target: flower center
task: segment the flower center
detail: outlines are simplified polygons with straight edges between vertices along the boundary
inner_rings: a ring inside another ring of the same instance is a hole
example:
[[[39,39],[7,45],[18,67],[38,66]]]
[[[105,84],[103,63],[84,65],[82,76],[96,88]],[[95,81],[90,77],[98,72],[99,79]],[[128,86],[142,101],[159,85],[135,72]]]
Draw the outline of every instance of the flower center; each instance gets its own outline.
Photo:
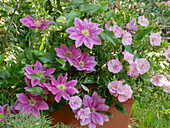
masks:
[[[35,104],[35,100],[34,99],[30,99],[32,100],[29,100],[29,104],[32,106]]]
[[[0,119],[4,118],[3,117],[3,114],[0,114]]]
[[[40,25],[43,21],[38,20],[34,22],[36,23],[34,24]]]
[[[83,29],[82,32],[82,33],[84,36],[88,36],[89,35],[89,31],[87,29]]]
[[[68,52],[64,55],[67,57],[70,57],[71,56],[71,52],[67,51]]]
[[[56,87],[60,90],[60,91],[65,89],[67,87],[65,85],[61,84]]]
[[[95,108],[93,107],[91,108],[90,109],[90,110],[92,114],[95,110]]]
[[[82,61],[81,60],[78,64],[81,66],[79,67],[83,67],[84,66],[84,62]]]

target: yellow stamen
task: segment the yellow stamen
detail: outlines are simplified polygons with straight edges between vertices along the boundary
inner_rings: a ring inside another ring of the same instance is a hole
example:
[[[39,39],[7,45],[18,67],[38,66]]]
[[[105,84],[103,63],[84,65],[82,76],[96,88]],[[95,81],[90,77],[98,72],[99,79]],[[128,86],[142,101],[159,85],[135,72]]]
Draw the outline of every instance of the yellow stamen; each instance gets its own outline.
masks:
[[[82,32],[82,33],[84,36],[88,36],[89,35],[89,31],[87,29],[83,29]]]
[[[65,85],[61,84],[56,87],[60,90],[60,91],[65,89],[67,87]]]

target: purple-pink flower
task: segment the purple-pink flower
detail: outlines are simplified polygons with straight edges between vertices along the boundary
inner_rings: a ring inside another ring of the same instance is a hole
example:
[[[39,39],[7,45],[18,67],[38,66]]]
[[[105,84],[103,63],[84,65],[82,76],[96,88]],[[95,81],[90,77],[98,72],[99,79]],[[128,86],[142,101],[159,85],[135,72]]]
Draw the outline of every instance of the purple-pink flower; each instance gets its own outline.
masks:
[[[139,72],[138,73],[137,65],[134,63],[130,63],[129,69],[130,68],[127,72],[128,76],[134,77],[133,78],[138,76]]]
[[[156,33],[151,33],[150,38],[150,44],[153,46],[159,46],[161,43],[161,35],[160,37],[158,32]]]
[[[82,99],[78,96],[74,96],[70,98],[69,104],[73,111],[74,110],[75,110],[81,107],[82,103]]]
[[[169,49],[165,50],[164,54],[166,58],[166,60],[167,58],[169,62],[170,60],[170,48],[167,48]]]
[[[138,23],[142,26],[143,26],[147,27],[149,24],[149,22],[147,18],[145,18],[144,14],[142,17],[141,15],[138,19]]]
[[[108,69],[110,72],[117,73],[121,71],[123,67],[122,64],[119,60],[120,59],[116,59],[114,60],[110,60],[108,63]]]
[[[40,113],[39,115],[39,110],[45,110],[49,109],[48,104],[44,101],[42,97],[38,95],[36,96],[31,95],[31,93],[27,93],[30,98],[30,99],[23,93],[18,93],[20,94],[16,94],[17,98],[18,98],[16,102],[18,102],[16,106],[15,107],[16,110],[21,110],[23,114],[24,113],[26,114],[30,113],[35,116],[38,117],[39,117]]]
[[[137,30],[141,29],[135,26],[136,24],[136,18],[135,18],[133,19],[126,25],[126,30],[127,28],[130,32],[135,33],[135,32],[131,30],[134,29],[132,30]]]
[[[94,67],[96,66],[97,62],[95,61],[95,57],[92,57],[94,56],[89,57],[89,53],[87,52],[83,53],[82,53],[80,57],[75,59],[74,62],[73,66],[77,68],[77,70],[84,70],[90,72],[95,71]]]
[[[92,24],[91,19],[84,19],[84,21],[83,21],[80,19],[76,17],[74,20],[74,22],[75,26],[73,26],[67,29],[66,31],[69,35],[70,33],[69,38],[73,39],[71,40],[76,40],[75,43],[76,48],[80,46],[84,43],[86,47],[90,48],[91,49],[93,48],[93,44],[97,45],[101,45],[101,41],[99,37],[98,36],[103,29],[102,28],[98,28],[98,26],[101,24],[93,23]]]
[[[134,63],[133,62],[134,55],[125,50],[122,54],[124,55],[124,59],[130,63]]]
[[[40,17],[36,20],[34,20],[31,16],[27,15],[26,14],[25,18],[21,18],[20,21],[23,25],[29,27],[30,28],[34,28],[38,27],[40,31],[41,30],[42,30],[48,27],[49,24],[54,23],[54,21],[45,21],[49,19],[49,18],[43,21],[44,20]]]
[[[7,112],[6,112],[8,104],[6,104],[3,106],[0,105],[0,122],[3,121],[4,116],[8,115],[7,114]]]
[[[148,62],[146,58],[139,58],[141,59],[136,59],[135,62],[136,66],[137,64],[137,69],[140,74],[144,74],[146,72],[150,69],[150,63]]]
[[[168,80],[167,79],[164,75],[157,73],[159,74],[157,74],[151,78],[151,83],[155,85],[156,86],[164,86],[165,84],[165,82],[166,84]]]
[[[57,79],[56,81],[53,77],[52,79],[52,83],[47,83],[43,84],[48,88],[48,90],[52,92],[52,94],[56,95],[55,98],[55,99],[58,103],[61,99],[62,96],[65,100],[70,100],[70,98],[69,94],[74,95],[75,93],[79,93],[77,89],[74,87],[77,83],[77,80],[73,80],[69,81],[66,83],[67,79],[67,73],[66,73],[64,78],[63,76],[60,72],[60,74]]]
[[[73,45],[69,48],[63,44],[62,43],[59,50],[59,48],[55,48],[56,52],[58,57],[65,59],[64,60],[69,62],[71,66],[72,64],[73,66],[73,61],[81,55],[81,50],[79,49],[76,50],[76,49],[75,45]]]
[[[85,95],[83,99],[83,105],[85,106],[78,111],[77,112],[75,117],[78,119],[80,119],[80,123],[82,126],[87,125],[88,125],[89,128],[96,128],[96,124],[99,125],[103,125],[105,121],[109,121],[109,117],[103,114],[99,113],[99,111],[107,111],[109,108],[110,107],[104,104],[105,100],[106,99],[99,98],[97,92],[94,92],[91,97],[87,95]]]
[[[25,74],[27,78],[26,77],[26,82],[30,88],[30,84],[28,80],[29,78],[31,81],[32,88],[33,87],[37,85],[43,88],[45,87],[44,84],[44,83],[49,81],[50,78],[51,80],[51,77],[54,77],[50,74],[54,73],[54,72],[56,68],[43,68],[41,63],[38,61],[35,63],[34,70],[30,65],[26,65],[25,70],[27,71],[23,74]],[[30,75],[33,74],[34,74],[39,76],[41,80],[35,79]],[[40,72],[45,75],[45,79],[48,79],[44,82],[43,83],[43,79],[44,79],[40,74],[39,72]]]
[[[126,29],[123,33],[122,44],[125,45],[131,45],[132,41],[132,37],[131,33],[127,32],[127,31]]]
[[[111,32],[112,30],[116,38],[118,38],[122,37],[123,32],[122,28],[118,27],[118,25],[115,25],[109,28],[109,29]]]

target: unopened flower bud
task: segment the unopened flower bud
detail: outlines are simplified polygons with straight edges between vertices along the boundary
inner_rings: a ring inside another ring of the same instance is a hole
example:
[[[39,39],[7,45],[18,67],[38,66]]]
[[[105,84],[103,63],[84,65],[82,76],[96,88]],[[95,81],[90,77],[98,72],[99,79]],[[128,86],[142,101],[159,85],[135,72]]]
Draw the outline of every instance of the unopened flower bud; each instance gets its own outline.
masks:
[[[106,64],[105,64],[100,68],[104,68],[102,69],[106,68]]]

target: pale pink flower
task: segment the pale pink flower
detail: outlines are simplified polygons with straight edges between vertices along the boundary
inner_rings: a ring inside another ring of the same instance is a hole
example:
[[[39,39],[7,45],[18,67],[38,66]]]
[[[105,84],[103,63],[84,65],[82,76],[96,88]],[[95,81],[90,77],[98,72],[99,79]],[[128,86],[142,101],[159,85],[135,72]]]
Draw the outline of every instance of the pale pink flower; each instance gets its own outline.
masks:
[[[146,72],[150,69],[150,64],[147,60],[146,58],[139,58],[141,59],[136,59],[135,62],[137,66],[137,69],[140,74],[144,74]]]
[[[116,38],[118,38],[122,37],[123,32],[122,28],[118,27],[118,25],[114,25],[112,28],[112,25],[109,29],[111,32],[112,30]]]
[[[165,54],[166,60],[167,58],[169,62],[170,60],[170,49],[166,49],[168,50],[165,50],[164,56]]]
[[[135,26],[136,24],[136,18],[135,18],[133,19],[126,25],[126,30],[127,28],[130,32],[135,33],[135,32],[131,30],[134,29],[132,30],[137,30],[141,29]]]
[[[28,97],[23,93],[18,93],[20,94],[16,94],[17,98],[18,98],[17,101],[18,102],[16,106],[15,107],[16,110],[22,110],[22,113],[26,113],[26,114],[30,113],[35,116],[38,117],[39,117],[40,113],[39,115],[39,110],[45,110],[49,109],[48,104],[43,100],[41,99],[44,99],[40,96],[39,95],[35,96],[31,95],[31,93],[26,93],[29,95],[30,99],[28,99]]]
[[[159,46],[161,43],[161,36],[159,36],[159,33],[151,33],[150,38],[150,44],[153,46]]]
[[[123,33],[122,44],[125,45],[131,45],[132,41],[132,37],[131,33],[127,32],[127,31],[126,29]]]
[[[160,74],[156,74],[155,76],[151,78],[151,83],[155,85],[156,86],[164,86],[164,84],[167,80],[168,81],[166,77],[164,75]]]
[[[105,24],[105,28],[111,31],[110,29],[111,25],[111,21],[109,21]]]
[[[65,59],[64,60],[69,62],[71,66],[72,64],[73,66],[73,61],[81,55],[81,50],[79,49],[76,50],[76,49],[75,45],[73,45],[69,48],[63,44],[62,43],[59,50],[59,48],[55,48],[56,52],[58,57]]]
[[[45,21],[49,19],[49,18],[43,21],[44,20],[40,17],[36,20],[34,20],[31,16],[27,15],[26,14],[25,18],[21,18],[20,21],[23,25],[29,27],[30,28],[34,28],[38,27],[40,31],[41,30],[42,30],[48,27],[48,24],[54,23],[54,21]]]
[[[73,65],[73,66],[77,68],[77,70],[84,70],[88,72],[90,72],[95,71],[94,67],[96,66],[97,62],[95,61],[95,57],[93,56],[89,57],[89,53],[87,52],[83,53],[82,53],[80,57],[75,59]]]
[[[125,50],[122,54],[124,55],[124,59],[130,63],[134,63],[133,62],[134,55]]]
[[[108,82],[108,87],[110,94],[116,97],[120,94],[122,94],[123,90],[123,82],[121,81],[113,81],[109,83]]]
[[[116,59],[114,60],[110,60],[108,63],[108,69],[110,72],[117,73],[121,71],[123,67],[122,64],[119,60],[120,59]]]
[[[69,104],[73,111],[74,110],[75,110],[81,107],[82,103],[82,101],[80,97],[78,96],[74,96],[70,98]]]
[[[149,24],[149,22],[147,18],[145,18],[144,14],[142,17],[141,15],[138,19],[138,23],[142,26],[143,26],[147,27]]]
[[[79,93],[77,89],[74,87],[77,83],[77,80],[72,80],[66,83],[67,79],[67,73],[66,73],[64,78],[63,76],[60,72],[60,75],[59,75],[57,80],[56,81],[53,77],[52,79],[52,83],[47,83],[43,84],[48,88],[48,90],[52,92],[53,95],[57,95],[55,97],[55,99],[58,103],[61,99],[62,96],[65,100],[70,100],[70,98],[69,94],[74,95],[75,93]]]
[[[166,92],[170,94],[170,82],[168,82],[162,87],[164,92]]]
[[[133,92],[131,88],[128,84],[125,84],[123,87],[123,89],[122,94],[119,94],[118,99],[120,102],[124,102],[128,100],[130,98],[131,98]]]
[[[90,108],[88,107],[86,108],[81,108],[77,113],[75,116],[77,119],[78,121],[80,119],[81,120],[80,124],[83,126],[86,125],[91,122],[90,118],[91,114]],[[87,123],[82,123],[82,122],[86,122]]]
[[[84,19],[84,21],[83,21],[80,19],[76,17],[74,20],[74,22],[75,26],[73,26],[67,29],[66,31],[69,35],[70,33],[69,38],[73,39],[71,40],[76,40],[75,43],[76,48],[80,46],[84,43],[86,47],[90,48],[91,49],[93,48],[93,44],[97,45],[101,45],[101,41],[99,37],[98,36],[103,29],[102,28],[98,28],[98,26],[101,24],[93,23],[92,24],[91,19]]]
[[[139,73],[137,69],[137,65],[134,63],[130,63],[129,69],[130,68],[127,72],[128,76],[134,77],[133,78],[138,76]]]

